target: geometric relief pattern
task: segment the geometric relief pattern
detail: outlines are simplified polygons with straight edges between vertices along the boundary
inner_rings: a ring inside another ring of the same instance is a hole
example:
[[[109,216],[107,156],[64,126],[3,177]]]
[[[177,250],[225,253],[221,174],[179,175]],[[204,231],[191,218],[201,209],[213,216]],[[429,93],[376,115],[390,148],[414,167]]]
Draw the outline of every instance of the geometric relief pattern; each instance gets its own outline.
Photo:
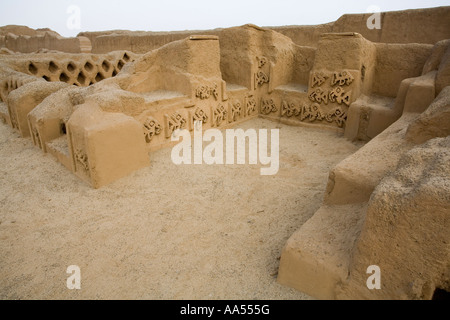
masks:
[[[162,132],[162,127],[157,120],[150,116],[146,120],[143,125],[144,129],[144,133],[145,139],[147,143],[150,143],[153,137],[153,136],[158,135]]]
[[[328,104],[328,93],[321,89],[322,88],[317,88],[308,95],[309,99],[314,102],[320,103],[324,102],[322,103]]]
[[[200,121],[203,123],[201,124],[206,124],[208,120],[208,117],[206,113],[202,108],[198,107],[197,107],[194,112],[192,111],[190,111],[190,115],[189,117],[191,121],[190,126],[191,130],[195,129],[194,128],[194,124],[197,122],[195,121]]]
[[[309,106],[305,105],[302,107],[302,111],[301,118],[302,121],[306,119],[312,122],[316,120],[325,120],[330,123],[335,121],[339,127],[343,126],[347,117],[346,112],[339,106],[334,108],[327,113],[323,111],[318,103],[314,103]]]
[[[221,104],[220,104],[216,107],[212,107],[212,126],[214,126],[219,127],[222,122],[226,120],[227,116],[227,111],[225,107]]]
[[[254,74],[254,86],[256,90],[258,86],[261,86],[265,84],[265,83],[269,83],[269,75],[262,69],[266,69],[268,68],[262,68],[268,63],[268,59],[265,57],[256,57],[258,62],[258,66],[259,70]]]
[[[257,57],[258,64],[258,68],[262,68],[268,61],[267,58],[262,56],[263,57]]]
[[[347,92],[345,92],[345,91],[342,87],[338,86],[331,91],[329,95],[329,98],[331,102],[336,102],[339,104],[345,103],[348,107],[350,104],[350,99],[351,91]]]
[[[325,82],[328,77],[324,72],[317,72],[313,74],[312,83],[311,82],[311,86],[313,89],[316,85],[320,87]]]
[[[203,85],[196,88],[196,92],[195,93],[197,98],[203,99],[201,100],[207,99],[211,96],[212,96],[217,100],[219,95],[218,88],[216,83],[214,83],[214,87],[206,85]]]
[[[273,100],[274,99],[261,99],[261,113],[265,115],[267,115],[273,112],[277,112],[278,110]]]
[[[310,120],[308,121],[323,120],[329,122],[335,122],[340,127],[344,126],[347,116],[346,111],[340,106],[336,106],[336,104],[350,106],[352,89],[343,87],[349,86],[354,82],[354,78],[350,71],[346,70],[340,70],[342,71],[331,72],[327,73],[323,71],[318,71],[312,74],[310,86],[312,90],[308,93],[308,98],[314,103],[309,106],[304,105],[301,110],[301,120]],[[321,103],[327,105],[330,103],[335,106],[325,108],[325,106],[321,107]],[[283,114],[288,112],[282,109]],[[320,87],[326,83],[328,84],[324,87]],[[330,79],[329,84],[326,79]]]
[[[260,70],[255,75],[255,82],[258,86],[262,86],[264,83],[268,83],[269,81],[269,76],[267,74]]]
[[[335,72],[333,74],[331,80],[331,85],[333,86],[337,84],[340,86],[346,85],[350,85],[353,82],[354,78],[349,71],[343,70],[345,71]]]
[[[291,117],[293,116],[297,116],[301,114],[301,107],[296,105],[293,103],[289,103],[285,101],[282,102],[281,111],[281,116]]]
[[[325,120],[329,122],[331,122],[335,121],[339,127],[342,127],[344,124],[347,118],[347,115],[345,111],[340,107],[337,107],[335,108],[326,114],[328,115],[325,116]]]
[[[166,138],[169,138],[175,130],[180,129],[182,129],[186,127],[187,121],[180,113],[176,112],[171,115],[164,114],[165,122]]]
[[[246,107],[246,116],[250,116],[252,114],[256,112],[256,107],[257,103],[255,99],[253,97],[249,97],[247,98]]]
[[[324,116],[318,103],[314,103],[311,105],[304,105],[302,108],[302,113],[301,118],[302,122],[303,120],[307,119],[311,122],[315,120],[321,120],[325,117]]]
[[[234,102],[230,104],[229,121],[229,122],[233,122],[235,121],[241,116],[242,112],[242,108],[241,104],[239,100],[235,100]]]

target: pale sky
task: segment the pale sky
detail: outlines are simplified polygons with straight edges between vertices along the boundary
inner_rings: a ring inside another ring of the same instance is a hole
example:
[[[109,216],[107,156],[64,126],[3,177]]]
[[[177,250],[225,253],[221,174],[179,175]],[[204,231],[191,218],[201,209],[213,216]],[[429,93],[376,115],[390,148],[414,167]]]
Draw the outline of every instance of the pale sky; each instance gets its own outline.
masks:
[[[172,0],[146,1],[140,0],[0,0],[0,25],[14,24],[19,25],[26,25],[35,29],[47,27],[66,37],[75,36],[82,31],[97,31],[117,29],[154,31],[197,30],[236,26],[251,23],[261,26],[304,25],[313,25],[334,21],[346,13],[367,13],[370,6],[375,6],[384,11],[391,11],[407,9],[424,8],[450,5],[450,0],[443,1],[433,0],[412,0],[408,1],[380,0],[361,1],[315,0],[305,1],[283,0],[227,0],[223,1],[205,0],[194,0],[190,1]],[[74,19],[77,10],[72,7],[79,8],[79,20]]]

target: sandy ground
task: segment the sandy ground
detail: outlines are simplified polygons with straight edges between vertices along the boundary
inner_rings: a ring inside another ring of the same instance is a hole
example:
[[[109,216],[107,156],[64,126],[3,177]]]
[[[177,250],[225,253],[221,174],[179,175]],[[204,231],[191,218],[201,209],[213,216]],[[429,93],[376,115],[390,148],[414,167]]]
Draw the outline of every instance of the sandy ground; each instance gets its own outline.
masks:
[[[276,277],[280,254],[287,239],[320,207],[329,171],[334,165],[359,148],[335,133],[324,130],[289,126],[257,118],[238,126],[245,128],[280,128],[280,170],[276,176],[260,176],[259,165],[174,165],[170,159],[170,148],[150,153],[151,165],[96,191],[77,178],[48,154],[44,154],[27,139],[22,138],[8,126],[0,123],[0,298],[5,299],[309,299],[308,295],[277,284]],[[66,285],[68,265],[78,265],[81,269],[81,290],[68,290]]]

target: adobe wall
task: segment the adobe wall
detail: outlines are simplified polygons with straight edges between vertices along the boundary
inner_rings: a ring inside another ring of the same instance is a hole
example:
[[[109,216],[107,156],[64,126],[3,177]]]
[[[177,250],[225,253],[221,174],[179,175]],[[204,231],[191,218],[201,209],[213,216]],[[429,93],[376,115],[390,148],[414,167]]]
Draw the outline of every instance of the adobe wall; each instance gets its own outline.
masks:
[[[369,41],[383,43],[411,43],[434,44],[441,40],[450,38],[450,6],[444,7],[386,12],[381,13],[381,29],[367,29],[367,19],[373,14],[347,14],[340,17],[337,21],[319,25],[307,26],[292,26],[270,27],[265,28],[276,31],[292,39],[295,44],[302,46],[316,47],[322,33],[334,33],[355,32],[359,33]],[[137,53],[144,53],[162,46],[167,43],[185,38],[196,34],[219,35],[222,29],[213,29],[215,30],[163,32],[133,32],[129,31],[85,32],[78,34],[92,40],[92,53],[104,53],[116,50],[128,50]]]
[[[31,28],[26,26],[18,25],[8,25],[0,27],[0,36],[5,36],[11,33],[11,34],[27,36],[37,36],[41,35],[42,36],[46,34],[44,33],[49,33],[55,36],[60,36],[58,33],[48,28],[34,29]]]
[[[450,92],[449,69],[450,41],[440,41],[430,50],[417,44],[373,44],[376,52],[374,82],[374,89],[379,85],[380,75],[387,72],[387,65],[398,73],[394,78],[406,71],[405,66],[409,66],[408,73],[415,75],[396,83],[386,82],[385,94],[389,94],[388,87],[399,87],[394,99],[364,94],[349,106],[345,136],[351,139],[366,137],[373,138],[354,154],[346,158],[330,171],[328,184],[322,206],[288,241],[281,256],[278,281],[320,299],[431,299],[436,289],[449,290],[449,248],[448,239],[450,204],[448,178],[449,174]],[[371,272],[369,267],[380,267],[381,281],[376,289],[369,286]],[[316,65],[321,54],[320,45],[316,57]],[[417,62],[408,62],[412,55],[416,56]],[[437,90],[439,78],[444,89]],[[418,60],[428,57],[424,64]],[[405,55],[405,65],[401,62]]]
[[[420,76],[424,65],[431,53],[434,45],[424,44],[417,44],[413,43],[409,44],[388,44],[376,43],[375,45],[377,54],[376,55],[377,64],[375,70],[375,76],[373,88],[373,93],[384,96],[392,97],[396,96],[402,80],[408,78]]]
[[[316,47],[322,33],[334,33],[355,32],[359,33],[369,41],[383,43],[410,43],[433,44],[441,40],[450,38],[450,7],[444,7],[387,12],[381,13],[381,29],[368,29],[366,24],[367,20],[372,14],[347,14],[340,17],[337,21],[319,25],[307,26],[294,26],[266,27],[289,37],[296,44],[302,46]],[[37,51],[41,49],[55,50],[70,53],[106,53],[119,50],[126,50],[138,53],[144,53],[158,48],[168,43],[186,38],[191,35],[199,34],[206,35],[219,35],[223,29],[196,31],[152,32],[119,30],[92,32],[82,32],[75,38],[65,38],[50,30],[44,29],[34,30],[24,26],[6,26],[0,28],[0,47],[4,47],[16,52],[28,53]]]
[[[100,33],[98,37],[93,36],[97,33],[86,32],[78,34],[91,38],[92,46],[92,53],[105,53],[116,50],[122,50],[116,48],[124,48],[123,50],[129,50],[141,54],[161,47],[166,44],[174,41],[181,40],[191,35],[201,34],[204,35],[219,35],[220,29],[213,30],[195,31],[194,30],[188,31],[160,32],[131,32],[133,31],[108,34]]]
[[[0,36],[0,47],[4,47],[15,52],[28,53],[36,52],[42,49],[52,50],[69,53],[81,53],[90,52],[90,43],[89,39],[80,37],[72,38],[66,38],[47,32],[46,32],[42,35],[29,36],[27,35],[17,35],[10,33],[4,36]]]

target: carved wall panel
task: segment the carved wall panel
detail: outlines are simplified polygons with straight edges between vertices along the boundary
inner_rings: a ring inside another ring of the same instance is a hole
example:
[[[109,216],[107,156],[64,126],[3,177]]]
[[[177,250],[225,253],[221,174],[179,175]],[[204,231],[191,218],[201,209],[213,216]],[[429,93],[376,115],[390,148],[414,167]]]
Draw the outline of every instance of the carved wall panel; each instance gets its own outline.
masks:
[[[269,76],[264,72],[260,70],[255,75],[255,87],[257,86],[261,86],[266,83],[269,83]]]
[[[350,105],[351,93],[351,91],[347,92],[342,88],[343,87],[338,86],[329,93],[329,98],[331,102],[335,102],[339,104],[345,103],[348,107]]]
[[[187,121],[180,113],[176,112],[171,115],[164,115],[165,119],[165,130],[166,138],[169,138],[175,130],[179,129],[183,129],[186,127]]]
[[[239,119],[243,113],[243,109],[241,104],[239,100],[232,101],[234,102],[229,104],[229,110],[228,117],[229,122],[233,122]]]
[[[328,77],[324,72],[317,72],[313,74],[312,78],[311,87],[313,88],[316,86],[320,87],[321,85],[325,83],[325,82]]]
[[[268,61],[267,58],[262,56],[263,57],[257,57],[258,64],[258,68],[262,68],[263,66],[267,64]]]
[[[150,143],[153,137],[153,136],[158,135],[162,132],[162,127],[157,120],[152,117],[148,117],[144,123],[143,125],[144,129],[144,133],[145,139],[147,143]]]
[[[306,119],[310,121],[311,122],[315,120],[321,120],[325,117],[324,116],[319,104],[318,103],[314,103],[311,105],[303,105],[302,110],[301,119],[302,121]]]
[[[259,70],[258,71],[254,73],[254,89],[256,89],[261,86],[262,86],[266,83],[269,83],[270,79],[270,75],[269,74],[270,70],[267,70],[267,67],[263,67],[267,65],[268,65],[269,60],[265,57],[261,56],[262,57],[256,57],[257,61],[258,68]]]
[[[335,121],[339,127],[342,127],[344,124],[346,120],[347,116],[346,112],[340,107],[337,107],[327,113],[326,118],[325,116],[326,121],[331,122]]]
[[[349,71],[343,70],[344,71],[336,72],[335,72],[332,74],[331,83],[332,86],[337,85],[341,86],[346,85],[348,86],[349,85],[353,82],[354,78]]]
[[[338,105],[344,105],[348,106],[351,104],[352,92],[352,85],[355,79],[350,70],[341,70],[339,71],[317,71],[311,75],[310,89],[308,97],[314,103],[310,106],[304,105],[302,108],[302,114],[301,119],[310,121],[323,120],[331,123],[334,122],[340,127],[344,126],[347,116],[346,107]],[[282,114],[287,114],[288,110],[282,109]]]
[[[261,99],[261,105],[260,109],[262,114],[267,115],[273,112],[277,112],[278,110],[273,100],[274,99]]]
[[[217,105],[219,106],[213,107],[212,108],[212,113],[211,111],[212,117],[212,126],[216,126],[216,127],[220,126],[221,123],[226,120],[227,115],[227,111],[223,105],[221,104]]]
[[[256,100],[252,97],[247,97],[246,100],[246,108],[245,112],[246,116],[249,116],[255,113],[257,110],[256,111],[257,105],[256,107],[257,103]]]
[[[293,103],[289,103],[285,101],[282,101],[281,112],[281,116],[291,117],[293,116],[297,116],[301,114],[301,107]]]
[[[347,116],[346,112],[340,107],[336,107],[326,113],[321,107],[318,103],[314,103],[311,105],[303,105],[301,112],[301,120],[307,120],[311,122],[317,120],[321,121],[324,120],[330,123],[336,122],[339,127],[343,126],[346,120]]]
[[[325,91],[320,88],[317,88],[308,95],[308,97],[311,101],[319,103],[323,103],[328,104],[328,92]]]
[[[189,112],[190,126],[190,130],[192,130],[194,129],[194,125],[196,121],[200,121],[203,123],[201,124],[206,124],[209,118],[208,117],[207,113],[202,108],[198,107],[196,107],[195,110],[190,110]]]
[[[202,85],[196,88],[196,92],[195,93],[196,97],[203,100],[206,99],[210,98],[212,96],[217,100],[219,96],[218,88],[217,84],[214,84],[214,86]]]

